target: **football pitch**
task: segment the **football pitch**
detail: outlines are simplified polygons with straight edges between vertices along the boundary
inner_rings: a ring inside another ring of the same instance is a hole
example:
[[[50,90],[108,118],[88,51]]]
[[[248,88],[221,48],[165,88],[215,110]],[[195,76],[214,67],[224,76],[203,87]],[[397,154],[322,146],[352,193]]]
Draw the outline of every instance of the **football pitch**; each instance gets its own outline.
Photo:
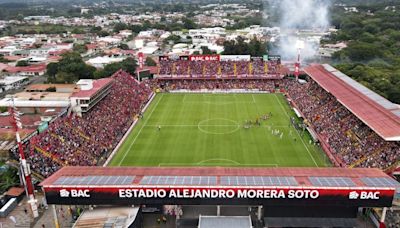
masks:
[[[322,149],[310,142],[310,136],[295,129],[290,123],[290,117],[296,117],[282,94],[184,94],[162,93],[156,96],[146,111],[121,146],[109,165],[114,166],[155,166],[159,167],[178,166],[217,166],[240,167],[318,167],[331,166]],[[271,113],[271,117],[264,121],[262,117]],[[245,127],[248,121],[254,122],[249,127]],[[260,125],[255,124],[256,119],[260,120]]]

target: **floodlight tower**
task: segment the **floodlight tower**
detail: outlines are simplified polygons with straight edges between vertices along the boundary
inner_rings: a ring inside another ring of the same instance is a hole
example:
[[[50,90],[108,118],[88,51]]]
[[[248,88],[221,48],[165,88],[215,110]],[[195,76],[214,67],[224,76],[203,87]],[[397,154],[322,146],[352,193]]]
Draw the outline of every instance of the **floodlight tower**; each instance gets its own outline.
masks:
[[[25,158],[25,153],[24,155],[23,147],[19,133],[19,129],[21,129],[22,125],[20,120],[19,113],[16,107],[15,106],[14,100],[12,97],[12,103],[10,107],[9,108],[9,112],[12,118],[12,122],[14,129],[18,146],[19,153],[20,159],[19,157],[20,163],[20,175],[24,185],[26,193],[27,193],[28,197],[28,202],[30,205],[31,210],[34,218],[37,218],[39,216],[38,211],[37,205],[37,201],[34,196],[34,190],[31,178],[31,174],[30,167]]]
[[[297,59],[295,63],[295,69],[294,74],[296,78],[297,81],[300,74],[300,57],[301,49],[305,48],[304,47],[304,41],[300,40],[297,40],[296,44],[297,52]]]

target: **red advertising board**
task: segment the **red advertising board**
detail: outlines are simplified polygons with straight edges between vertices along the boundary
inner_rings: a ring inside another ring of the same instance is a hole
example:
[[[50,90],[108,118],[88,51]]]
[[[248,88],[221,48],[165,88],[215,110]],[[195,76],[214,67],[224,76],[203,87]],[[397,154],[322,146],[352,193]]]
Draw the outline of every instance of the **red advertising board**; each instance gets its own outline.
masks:
[[[192,61],[220,61],[220,55],[191,55],[190,57],[189,55],[189,60]]]

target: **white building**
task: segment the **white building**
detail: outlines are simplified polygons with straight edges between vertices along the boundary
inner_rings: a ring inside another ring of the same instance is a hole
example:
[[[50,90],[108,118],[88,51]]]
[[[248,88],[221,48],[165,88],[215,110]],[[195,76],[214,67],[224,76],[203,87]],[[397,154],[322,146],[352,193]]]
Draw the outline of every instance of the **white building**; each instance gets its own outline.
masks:
[[[113,63],[120,62],[126,59],[127,58],[121,57],[112,57],[104,56],[100,56],[88,60],[86,63],[93,66],[97,68],[104,68],[104,66]]]
[[[0,92],[3,92],[8,90],[17,89],[21,87],[22,86],[26,85],[29,81],[28,77],[20,76],[9,76],[2,79],[0,79]]]

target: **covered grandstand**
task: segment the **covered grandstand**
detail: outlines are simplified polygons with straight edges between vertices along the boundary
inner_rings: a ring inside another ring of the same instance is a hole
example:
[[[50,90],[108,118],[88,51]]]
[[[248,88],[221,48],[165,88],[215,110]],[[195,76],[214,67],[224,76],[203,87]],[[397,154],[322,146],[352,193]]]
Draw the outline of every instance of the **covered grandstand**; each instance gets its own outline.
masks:
[[[313,65],[305,68],[305,72],[322,87],[334,96],[344,106],[373,130],[380,136],[387,141],[400,141],[400,105],[392,103],[386,99],[367,88],[336,69],[329,65],[325,64],[323,65]]]

